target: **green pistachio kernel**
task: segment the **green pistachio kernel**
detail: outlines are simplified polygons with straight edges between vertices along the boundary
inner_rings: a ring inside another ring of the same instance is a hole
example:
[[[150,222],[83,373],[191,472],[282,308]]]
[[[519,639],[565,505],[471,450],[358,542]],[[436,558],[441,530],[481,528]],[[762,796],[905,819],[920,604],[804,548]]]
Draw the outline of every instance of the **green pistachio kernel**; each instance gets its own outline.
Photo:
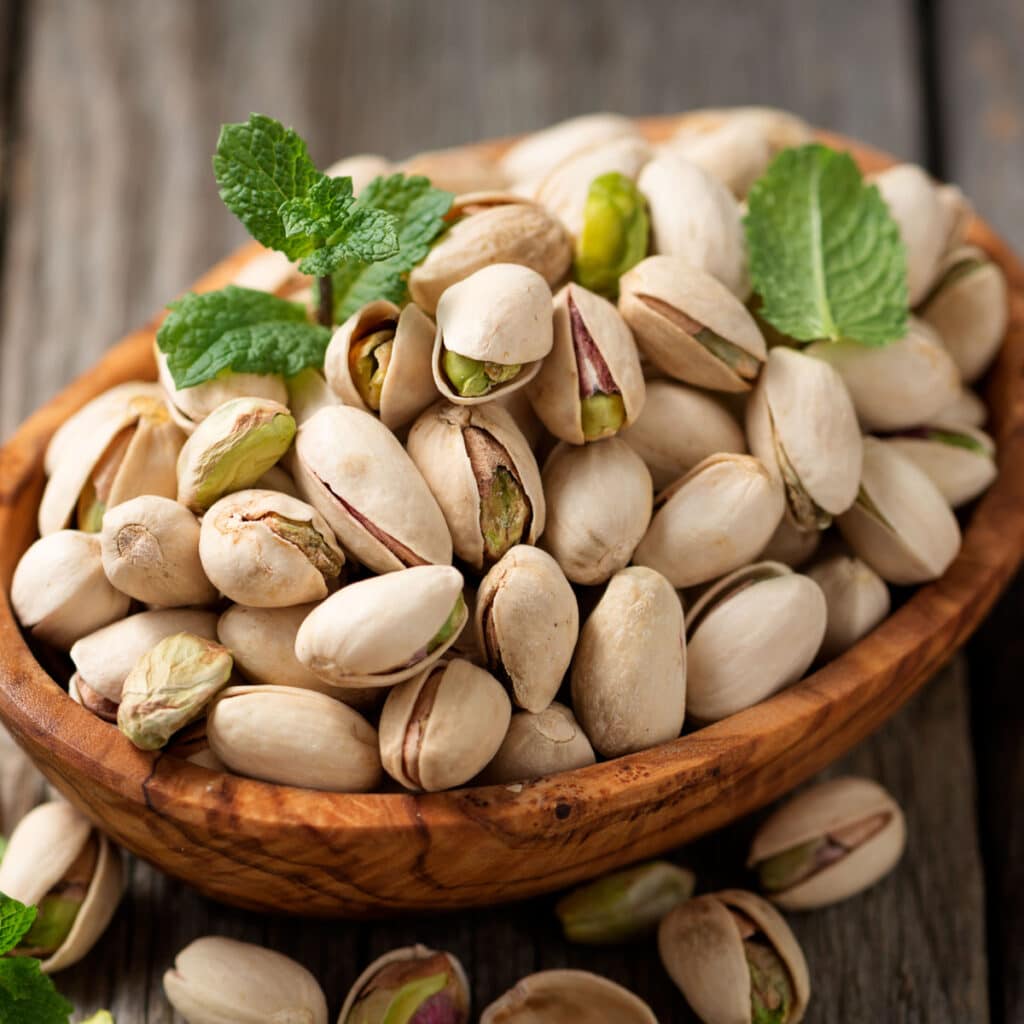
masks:
[[[487,556],[492,561],[498,561],[503,554],[522,540],[530,517],[530,506],[522,486],[514,474],[504,467],[498,467],[490,481],[480,490],[481,503],[480,520]]]
[[[466,609],[464,597],[460,594],[450,614],[441,628],[430,641],[427,646],[426,653],[431,653],[444,644],[453,636],[462,624]]]
[[[717,334],[709,328],[704,327],[695,335],[695,339],[711,353],[737,374],[741,379],[751,381],[757,378],[761,365],[758,359],[738,346]]]
[[[754,939],[747,939],[743,944],[751,979],[751,1024],[785,1024],[789,1019],[793,1002],[793,991],[791,978],[785,965],[773,947]]]
[[[82,1022],[82,1024],[115,1024],[114,1018],[108,1010],[100,1010]]]
[[[444,350],[443,363],[445,374],[457,393],[465,397],[478,397],[488,394],[495,386],[510,381],[520,373],[523,364],[505,364],[476,360],[459,354],[449,349]]]
[[[38,913],[31,927],[21,940],[19,946],[26,950],[36,950],[46,955],[55,951],[63,944],[70,932],[82,905],[82,898],[69,897],[51,894],[43,898],[38,905]]]
[[[574,278],[586,288],[613,298],[617,296],[619,277],[648,255],[649,223],[645,198],[631,179],[618,172],[610,172],[595,178],[590,186],[585,204],[583,226],[577,241],[574,265]]]
[[[812,873],[817,865],[819,852],[826,843],[825,837],[819,837],[781,852],[759,863],[757,869],[762,888],[768,892],[778,892],[788,888]]]
[[[939,442],[946,445],[961,448],[989,459],[993,457],[982,443],[969,435],[947,430],[932,429],[927,431],[926,436],[928,440]]]
[[[581,401],[582,426],[584,437],[588,442],[615,435],[625,422],[625,408],[621,394],[612,394],[596,393]]]
[[[350,372],[354,383],[361,397],[368,407],[376,411],[380,410],[381,392],[393,352],[395,329],[394,323],[373,332],[352,345],[349,354]]]
[[[344,563],[343,559],[336,550],[332,548],[325,538],[311,523],[296,521],[275,513],[260,516],[260,521],[276,535],[299,549],[328,582],[335,580],[340,576]]]
[[[426,1001],[444,990],[449,978],[444,972],[412,981],[404,986],[395,994],[383,1016],[380,1024],[410,1024],[415,1018],[418,1011]]]

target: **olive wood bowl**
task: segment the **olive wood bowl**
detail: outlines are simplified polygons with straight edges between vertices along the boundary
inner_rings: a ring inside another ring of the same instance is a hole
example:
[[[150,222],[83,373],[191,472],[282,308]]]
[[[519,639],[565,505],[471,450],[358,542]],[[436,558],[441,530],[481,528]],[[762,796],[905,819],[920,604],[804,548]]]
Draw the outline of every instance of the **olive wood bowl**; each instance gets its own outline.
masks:
[[[431,795],[326,793],[279,786],[207,770],[170,755],[139,751],[118,731],[73,702],[32,654],[6,600],[0,603],[0,717],[49,780],[116,842],[215,899],[254,909],[339,917],[379,916],[400,911],[433,911],[515,900],[569,885],[695,839],[773,800],[834,760],[881,725],[967,640],[1016,570],[1024,548],[1024,267],[992,230],[975,220],[970,234],[1004,268],[1010,284],[1010,320],[1005,343],[986,387],[999,455],[1000,477],[972,511],[961,552],[942,579],[916,590],[887,620],[846,654],[757,706],[654,749],[522,785],[473,788]],[[154,321],[117,344],[97,365],[29,419],[0,452],[0,583],[7,594],[16,562],[36,535],[36,512],[44,483],[42,463],[46,443],[58,425],[92,396],[124,380],[154,377]],[[195,287],[220,288],[260,249],[252,244],[212,269]],[[886,167],[894,160],[857,142],[822,133],[823,140],[850,149],[866,171]],[[641,122],[652,140],[666,137],[680,119],[660,118]],[[499,155],[507,141],[451,150],[452,157]]]

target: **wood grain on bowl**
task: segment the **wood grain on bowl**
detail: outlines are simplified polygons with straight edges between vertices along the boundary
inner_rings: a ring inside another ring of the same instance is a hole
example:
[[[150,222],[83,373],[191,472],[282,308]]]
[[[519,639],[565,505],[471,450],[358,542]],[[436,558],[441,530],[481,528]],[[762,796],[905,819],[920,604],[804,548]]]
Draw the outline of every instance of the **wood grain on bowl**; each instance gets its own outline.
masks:
[[[380,915],[401,910],[447,909],[515,899],[564,886],[686,842],[770,801],[833,760],[881,724],[944,663],[974,629],[1021,562],[1024,540],[1024,267],[990,229],[976,221],[971,236],[1005,269],[1011,288],[1011,314],[1006,342],[990,378],[991,430],[999,445],[1000,478],[973,510],[959,557],[942,579],[915,592],[889,619],[845,655],[762,704],[656,749],[520,786],[478,788],[423,796],[326,794],[277,786],[208,771],[171,756],[139,752],[115,729],[72,702],[33,657],[5,600],[0,609],[0,717],[53,783],[119,843],[214,898],[256,909],[338,916]],[[43,485],[42,458],[48,438],[62,421],[89,398],[121,380],[154,376],[152,353],[154,323],[126,338],[92,370],[28,420],[0,453],[0,581],[6,595],[17,560],[35,536],[36,510]],[[260,249],[251,245],[212,270],[196,288],[220,288]],[[867,170],[891,163],[883,154],[836,136],[822,135],[827,142],[850,147]],[[652,138],[664,137],[678,118],[642,122]],[[501,142],[472,147],[484,155],[500,152]]]

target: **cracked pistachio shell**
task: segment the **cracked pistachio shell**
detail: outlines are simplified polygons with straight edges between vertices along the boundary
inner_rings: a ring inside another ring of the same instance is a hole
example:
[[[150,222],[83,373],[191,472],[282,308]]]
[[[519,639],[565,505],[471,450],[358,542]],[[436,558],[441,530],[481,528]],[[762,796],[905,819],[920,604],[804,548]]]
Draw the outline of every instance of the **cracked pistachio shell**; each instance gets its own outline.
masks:
[[[418,674],[438,660],[453,643],[469,616],[462,596],[463,580],[459,571],[450,566],[419,566],[351,583],[314,608],[299,628],[295,644],[296,654],[301,663],[325,680],[341,686],[362,687],[390,686]]]
[[[572,703],[578,718],[595,749],[608,758],[646,749],[676,738],[682,729],[687,698],[687,648],[683,612],[679,597],[667,578],[646,567],[629,567],[616,573],[582,628],[571,672]]]
[[[130,598],[112,585],[104,574],[99,536],[78,531],[61,530],[39,539],[32,544],[18,562],[11,584],[11,604],[22,625],[36,637],[61,649],[68,650],[77,640],[126,615],[130,605]]]
[[[431,361],[435,330],[433,322],[413,303],[401,309],[387,300],[376,300],[362,307],[334,332],[326,353],[324,371],[330,388],[345,404],[379,416],[381,422],[391,430],[396,430],[408,423],[437,398],[437,392],[432,378]],[[370,354],[362,350],[376,341],[381,342]]]
[[[208,604],[216,599],[216,589],[206,576],[199,555],[200,523],[187,508],[171,499],[153,496],[141,496],[114,507],[106,514],[100,536],[103,568],[111,584],[124,593],[142,602],[167,607]]]
[[[882,786],[865,778],[841,777],[811,786],[783,804],[766,820],[755,835],[748,860],[748,867],[763,874],[773,866],[764,863],[785,854],[787,859],[775,861],[772,883],[769,899],[788,910],[813,909],[838,902],[869,888],[892,870],[902,855],[906,839],[905,818],[898,804]],[[787,884],[786,875],[793,879]]]
[[[203,517],[199,541],[199,554],[205,573],[217,589],[231,601],[255,607],[280,607],[322,600],[339,581],[345,559],[330,527],[314,508],[302,501],[274,491],[244,490],[227,495],[214,504]]]
[[[491,674],[467,661],[456,659],[429,667],[415,677],[396,686],[388,695],[380,718],[380,752],[385,771],[409,790],[434,792],[462,785],[474,777],[492,760],[507,733],[511,714],[511,705],[505,689]]]
[[[377,154],[360,154],[352,155],[339,159],[323,172],[328,177],[349,177],[352,181],[353,194],[357,195],[377,177],[395,174],[395,165],[387,158]]]
[[[798,568],[811,559],[820,546],[823,531],[817,530],[805,531],[797,528],[788,517],[784,516],[760,556],[762,561],[780,562],[794,569]]]
[[[393,433],[372,415],[351,407],[337,406],[320,410],[298,432],[291,468],[297,485],[304,498],[325,518],[345,551],[376,573],[385,573],[415,565],[451,563],[452,540],[441,509],[416,466]]]
[[[109,923],[120,901],[123,885],[120,853],[80,812],[64,801],[40,804],[23,817],[9,838],[0,867],[0,892],[27,905],[37,905],[45,913],[44,899],[73,872],[76,876],[91,866],[91,875],[78,881],[85,890],[72,922],[55,949],[40,950],[39,956],[44,973],[56,972],[77,963],[91,950]]]
[[[644,406],[645,386],[637,348],[631,332],[615,306],[606,299],[576,284],[568,284],[554,296],[554,345],[537,375],[528,386],[527,391],[535,412],[550,432],[559,439],[577,445],[611,436],[636,421]]]
[[[807,354],[831,364],[843,379],[853,401],[863,431],[896,431],[916,426],[929,421],[958,398],[961,383],[955,363],[932,328],[917,318],[911,316],[908,332],[902,339],[882,347],[867,347],[851,341],[816,342],[804,349]]]
[[[862,467],[862,439],[854,405],[840,375],[831,365],[789,348],[775,347],[771,351],[746,409],[747,435],[752,453],[759,457],[785,491],[787,517],[798,527],[807,531],[827,528],[834,516],[848,509],[856,498]]]
[[[546,509],[539,468],[524,436],[507,410],[490,404],[474,406],[455,406],[443,401],[425,411],[411,428],[406,449],[437,500],[451,533],[455,554],[478,571],[492,565],[517,543],[534,543],[545,528]]]
[[[516,711],[512,716],[506,736],[494,757],[481,774],[478,781],[482,784],[504,784],[532,781],[538,778],[584,767],[595,763],[596,757],[592,746],[570,709],[555,701],[540,712]]]
[[[908,457],[926,473],[949,503],[954,508],[972,501],[987,489],[997,475],[994,441],[989,435],[978,429],[942,420],[938,420],[906,435],[897,435],[884,442]]]
[[[519,545],[512,548],[490,569],[478,588],[474,619],[477,637],[488,666],[495,676],[507,684],[515,704],[531,712],[541,712],[554,699],[571,661],[579,630],[579,613],[575,594],[557,562],[546,551],[527,545]]]
[[[560,969],[540,972],[524,978],[483,1011],[479,1024],[565,1024],[568,1020],[578,1024],[656,1024],[657,1019],[648,1005],[635,995],[612,981],[586,971]]]
[[[615,437],[587,446],[558,445],[545,462],[542,478],[547,505],[547,520],[541,546],[551,554],[572,583],[602,584],[630,561],[651,520],[653,493],[650,475],[641,458],[621,439]]]
[[[232,772],[268,782],[332,792],[367,792],[377,787],[382,777],[377,732],[357,711],[331,696],[302,688],[263,684],[227,687],[208,710],[206,730],[208,742],[216,757]]]
[[[744,392],[750,389],[766,358],[765,341],[748,309],[716,278],[674,256],[658,255],[642,261],[620,279],[619,308],[644,355],[662,371],[675,379],[715,391]]]
[[[290,958],[269,949],[220,936],[207,936],[195,940],[177,954],[174,966],[165,973],[163,980],[164,992],[174,1008],[191,1024],[327,1024],[328,1014],[326,999],[319,984],[310,972]]]
[[[781,563],[761,562],[736,571],[710,587],[689,609],[688,666],[688,711],[700,722],[713,722],[750,707],[801,678],[812,663],[820,647],[827,624],[827,603],[819,585],[807,576],[796,573]]]
[[[507,183],[504,173],[493,159],[469,148],[455,147],[448,149],[423,152],[413,155],[397,166],[396,170],[407,175],[421,175],[429,178],[433,187],[458,195],[480,191],[496,191],[504,188]]]
[[[658,496],[650,526],[634,553],[633,562],[658,570],[678,589],[705,583],[743,566],[757,557],[769,541],[783,515],[783,489],[760,460],[748,455],[725,453],[708,457]]]
[[[810,996],[810,979],[805,958],[787,923],[771,904],[752,893],[736,890],[726,890],[701,896],[682,903],[663,919],[659,928],[658,945],[662,963],[698,1017],[706,1024],[753,1024],[751,971],[736,912],[749,922],[760,945],[769,947],[788,976],[791,1001],[786,1016],[765,1016],[759,1019],[787,1024],[796,1024],[803,1019]]]
[[[819,654],[822,660],[829,660],[840,655],[877,626],[890,612],[890,597],[888,588],[879,575],[859,558],[841,554],[829,557],[811,566],[806,574],[818,584],[825,597],[827,609],[827,623],[825,635]]]
[[[957,395],[950,404],[946,405],[935,418],[939,422],[954,424],[970,427],[980,428],[984,426],[988,418],[988,409],[984,401],[972,390],[966,387],[961,387]]]
[[[288,406],[298,428],[323,407],[344,404],[342,400],[331,388],[320,371],[313,368],[307,368],[288,380]],[[269,472],[280,467],[274,465]]]

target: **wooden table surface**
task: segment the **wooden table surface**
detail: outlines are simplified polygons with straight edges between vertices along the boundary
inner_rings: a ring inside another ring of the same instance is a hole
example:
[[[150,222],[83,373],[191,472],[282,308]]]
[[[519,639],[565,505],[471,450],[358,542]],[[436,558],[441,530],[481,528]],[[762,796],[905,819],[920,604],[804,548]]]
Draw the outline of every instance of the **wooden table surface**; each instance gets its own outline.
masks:
[[[376,151],[392,155],[530,129],[582,111],[605,109],[640,114],[737,103],[775,104],[919,162],[964,186],[984,215],[1024,250],[1024,205],[1015,193],[1024,165],[1024,5],[1018,0],[873,0],[813,3],[728,0],[516,0],[0,0],[0,437],[244,237],[218,199],[209,163],[219,124],[259,110],[291,123],[312,141],[313,156],[322,166],[347,152]],[[1019,1024],[1024,1018],[1024,758],[1022,747],[1024,637],[1018,623],[1024,586],[1019,580],[960,661],[835,769],[878,778],[904,804],[909,822],[909,851],[896,872],[877,888],[843,906],[791,918],[810,965],[814,993],[807,1021],[852,1024]],[[334,1013],[363,964],[390,948],[416,939],[457,953],[473,979],[478,1008],[530,971],[567,965],[590,968],[621,981],[648,1000],[663,1023],[694,1020],[660,967],[653,943],[595,953],[562,942],[548,900],[455,916],[355,925],[266,918],[213,905],[140,863],[133,863],[128,892],[113,925],[87,960],[57,978],[83,1014],[108,1006],[121,1024],[178,1022],[163,996],[159,979],[178,949],[200,934],[217,933],[264,943],[298,958],[320,977]],[[676,855],[698,870],[701,888],[744,882],[742,863],[755,821],[745,821]]]

